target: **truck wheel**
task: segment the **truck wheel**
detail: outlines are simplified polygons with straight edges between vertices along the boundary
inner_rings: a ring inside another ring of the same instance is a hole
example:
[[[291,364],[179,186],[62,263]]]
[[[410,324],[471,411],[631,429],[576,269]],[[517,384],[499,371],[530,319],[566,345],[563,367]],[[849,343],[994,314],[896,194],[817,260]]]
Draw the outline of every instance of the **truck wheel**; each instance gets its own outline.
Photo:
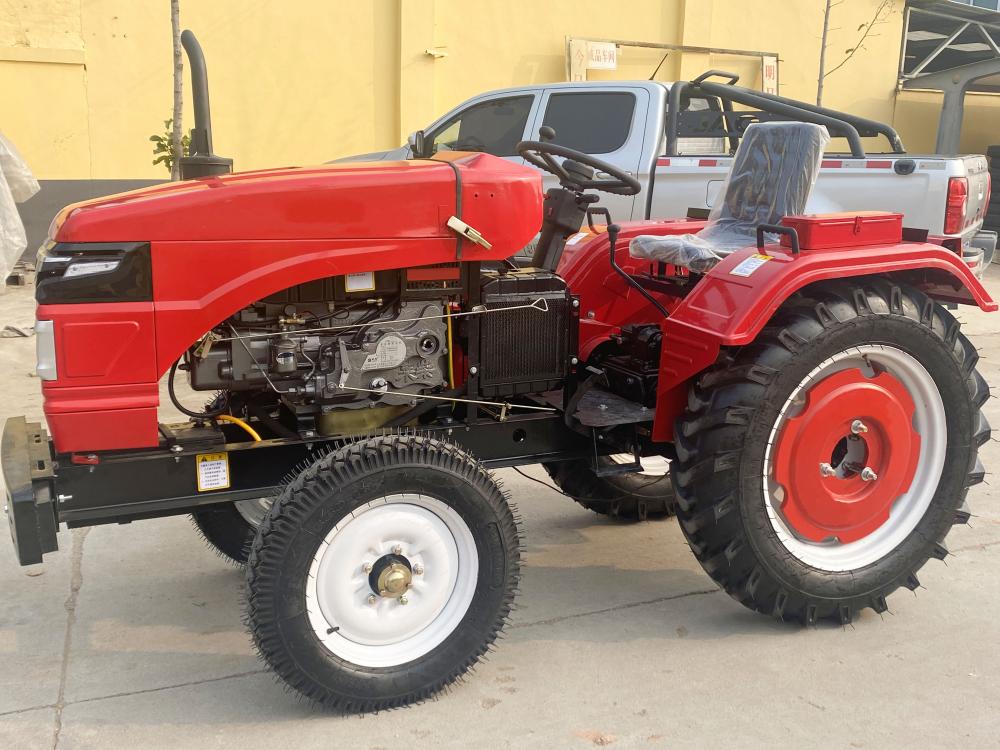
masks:
[[[860,284],[825,284],[811,291],[811,299],[784,306],[756,340],[705,374],[691,390],[689,409],[677,422],[676,439],[679,460],[673,465],[680,525],[702,566],[729,594],[753,610],[810,624],[825,617],[847,623],[866,606],[883,613],[887,596],[901,585],[913,590],[920,585],[916,574],[929,558],[945,559],[948,552],[942,541],[953,524],[969,520],[964,504],[968,488],[984,478],[976,451],[990,436],[990,426],[980,410],[990,391],[975,367],[978,356],[952,316],[920,291],[875,278]]]
[[[479,463],[456,446],[426,435],[382,435],[347,445],[320,459],[284,488],[254,539],[247,569],[247,621],[259,654],[290,687],[324,707],[351,712],[366,712],[400,706],[430,697],[465,673],[490,647],[507,620],[519,575],[519,539],[514,517],[500,486]]]
[[[576,460],[543,464],[550,476],[560,489],[580,505],[596,513],[625,521],[646,520],[674,515],[675,499],[670,477],[670,461],[660,457],[647,457],[642,459],[643,470],[638,472],[600,477],[594,472],[589,460]],[[630,454],[604,456],[598,459],[602,464],[613,465],[633,461]]]
[[[192,513],[192,519],[196,527],[207,543],[215,549],[221,556],[238,565],[243,565],[247,562],[250,546],[259,526],[270,507],[271,498],[263,498],[251,500],[222,503],[205,507]]]

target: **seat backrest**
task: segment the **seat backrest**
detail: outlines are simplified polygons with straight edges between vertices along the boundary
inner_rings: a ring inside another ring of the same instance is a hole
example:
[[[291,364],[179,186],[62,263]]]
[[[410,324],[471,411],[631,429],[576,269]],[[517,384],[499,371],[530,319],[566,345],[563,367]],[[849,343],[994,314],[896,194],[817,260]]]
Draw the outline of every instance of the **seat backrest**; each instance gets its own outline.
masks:
[[[747,129],[735,154],[722,203],[711,218],[734,229],[743,223],[750,232],[759,224],[776,224],[785,216],[803,213],[820,165],[824,148],[830,139],[825,127],[819,125],[796,122],[753,123]]]

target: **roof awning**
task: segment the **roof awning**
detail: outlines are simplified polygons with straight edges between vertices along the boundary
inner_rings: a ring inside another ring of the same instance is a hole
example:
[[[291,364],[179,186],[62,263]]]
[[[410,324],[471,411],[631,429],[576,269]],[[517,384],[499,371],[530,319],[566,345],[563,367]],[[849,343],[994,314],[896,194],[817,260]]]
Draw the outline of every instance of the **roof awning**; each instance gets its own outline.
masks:
[[[1000,0],[970,0],[963,2],[948,0],[909,0],[900,75],[903,87],[908,89],[919,88],[942,90],[936,83],[940,78],[934,74],[950,72],[957,73],[966,81],[964,91],[1000,93],[1000,14],[997,10]]]

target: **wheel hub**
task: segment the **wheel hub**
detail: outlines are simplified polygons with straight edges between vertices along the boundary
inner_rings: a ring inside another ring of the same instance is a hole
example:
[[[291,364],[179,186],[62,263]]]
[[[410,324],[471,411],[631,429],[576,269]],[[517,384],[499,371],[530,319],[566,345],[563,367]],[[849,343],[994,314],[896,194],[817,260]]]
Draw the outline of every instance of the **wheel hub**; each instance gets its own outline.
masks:
[[[413,568],[407,558],[396,554],[389,554],[381,557],[373,564],[369,576],[369,583],[373,591],[380,596],[387,598],[400,599],[412,585]]]
[[[915,404],[903,382],[884,370],[869,378],[859,368],[840,370],[818,381],[805,392],[805,403],[798,414],[787,419],[776,439],[774,465],[774,480],[785,492],[779,509],[794,532],[808,541],[821,542],[833,539],[845,544],[869,535],[889,519],[893,502],[909,489],[917,470],[921,439],[913,424]]]

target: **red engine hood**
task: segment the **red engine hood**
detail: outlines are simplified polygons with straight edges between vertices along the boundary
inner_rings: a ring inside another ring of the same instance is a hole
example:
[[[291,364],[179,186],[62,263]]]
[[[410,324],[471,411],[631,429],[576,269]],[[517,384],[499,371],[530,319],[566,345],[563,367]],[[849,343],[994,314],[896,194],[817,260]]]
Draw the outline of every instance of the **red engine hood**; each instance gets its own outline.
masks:
[[[542,191],[540,173],[489,155],[449,152],[428,160],[337,164],[306,168],[288,168],[242,173],[162,185],[70,205],[63,209],[52,224],[53,240],[65,242],[270,240],[441,237],[450,234],[444,223],[456,212],[456,168],[461,177],[462,219],[483,234],[503,257],[525,246],[538,231],[541,221]]]

